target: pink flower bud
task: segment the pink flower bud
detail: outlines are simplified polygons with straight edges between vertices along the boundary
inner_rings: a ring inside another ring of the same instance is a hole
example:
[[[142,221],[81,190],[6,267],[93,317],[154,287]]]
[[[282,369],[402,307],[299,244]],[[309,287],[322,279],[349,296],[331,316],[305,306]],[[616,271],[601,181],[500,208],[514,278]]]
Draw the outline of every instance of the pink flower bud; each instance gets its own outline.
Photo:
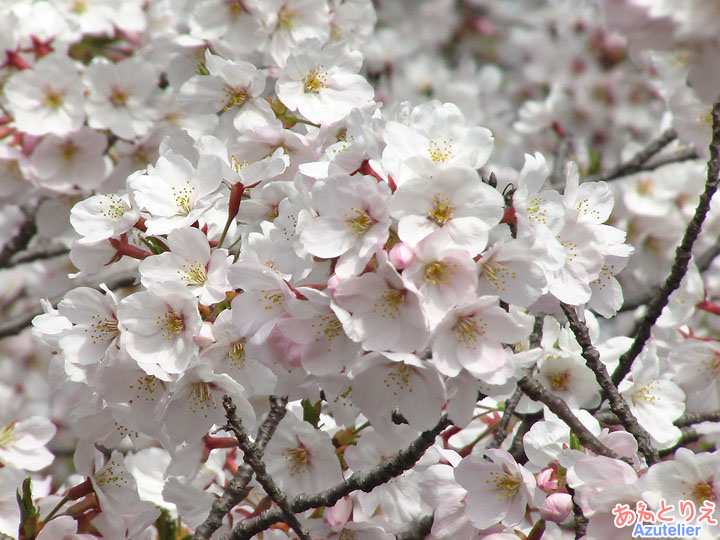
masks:
[[[551,468],[547,468],[542,471],[536,476],[536,480],[538,485],[543,491],[550,492],[556,490],[558,486],[557,478],[553,478],[554,470]]]
[[[414,252],[411,247],[404,243],[399,243],[392,247],[389,253],[389,260],[397,270],[402,270],[411,264],[415,257]]]
[[[333,507],[326,508],[323,514],[323,518],[330,528],[334,531],[341,529],[345,524],[351,515],[353,507],[352,499],[348,496],[346,496],[338,501]]]
[[[208,322],[203,322],[199,333],[192,339],[196,344],[201,347],[206,347],[216,342],[216,338],[215,338],[213,333],[212,324]]]
[[[551,521],[559,523],[565,520],[572,510],[572,497],[566,493],[554,493],[549,495],[540,507],[540,516],[547,521]]]

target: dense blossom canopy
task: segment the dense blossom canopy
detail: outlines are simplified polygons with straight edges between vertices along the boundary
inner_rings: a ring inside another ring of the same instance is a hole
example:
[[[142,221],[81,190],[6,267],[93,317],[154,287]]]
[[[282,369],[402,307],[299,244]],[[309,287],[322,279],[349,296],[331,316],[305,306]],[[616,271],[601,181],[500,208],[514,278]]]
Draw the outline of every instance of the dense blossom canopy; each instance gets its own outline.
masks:
[[[612,539],[633,537],[635,519],[698,526],[698,539],[716,538],[720,531],[714,506],[720,496],[720,362],[718,248],[720,213],[712,199],[720,175],[720,13],[715,0],[535,0],[527,2],[474,0],[9,0],[0,4],[0,508],[0,537],[45,540],[159,540],[239,538],[341,540]]]

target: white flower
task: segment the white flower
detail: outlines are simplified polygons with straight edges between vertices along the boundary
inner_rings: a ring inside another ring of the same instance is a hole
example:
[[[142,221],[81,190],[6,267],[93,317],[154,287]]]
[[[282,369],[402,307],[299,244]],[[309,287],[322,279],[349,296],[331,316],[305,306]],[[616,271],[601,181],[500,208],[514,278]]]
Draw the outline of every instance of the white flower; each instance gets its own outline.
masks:
[[[534,476],[522,466],[516,463],[512,456],[506,451],[497,449],[489,449],[484,452],[490,460],[474,455],[464,458],[455,469],[455,480],[469,492],[466,498],[466,515],[477,528],[485,529],[499,522],[508,527],[512,527],[521,523],[524,518],[527,506],[536,504],[536,484]]]
[[[134,191],[137,204],[147,210],[151,215],[146,219],[147,233],[152,234],[166,234],[176,228],[192,225],[203,213],[209,210],[221,195],[218,191],[221,181],[219,160],[212,157],[200,159],[197,169],[184,157],[171,151],[159,158],[155,166],[148,166],[147,173],[134,173],[128,180],[129,188]]]
[[[276,91],[279,98],[290,110],[297,111],[310,121],[321,124],[328,124],[336,122],[347,116],[353,108],[360,107],[370,102],[374,95],[373,89],[362,75],[357,74],[362,63],[362,54],[358,51],[350,51],[346,44],[342,42],[330,44],[321,49],[319,41],[307,40],[301,43],[291,54],[285,67],[281,72],[276,85]]]
[[[333,293],[333,299],[342,308],[349,311],[351,315],[350,319],[343,322],[346,333],[354,339],[361,342],[364,349],[374,351],[413,352],[421,350],[426,343],[429,333],[419,297],[416,291],[405,286],[399,274],[388,261],[386,252],[380,250],[377,254],[378,266],[376,272],[370,272],[343,280],[338,284]]]
[[[670,446],[680,438],[681,431],[672,423],[682,415],[685,409],[685,395],[678,385],[669,380],[670,374],[664,377],[660,370],[660,361],[657,355],[655,345],[650,343],[637,358],[633,364],[631,375],[621,382],[618,389],[638,422],[651,436],[655,445],[661,449]]]
[[[11,422],[0,427],[0,462],[5,466],[9,466],[30,471],[38,471],[45,468],[53,462],[55,457],[46,447],[47,443],[55,436],[57,429],[49,419],[39,416],[33,416],[24,420]]]
[[[399,220],[398,235],[405,242],[414,245],[440,227],[447,232],[451,243],[459,248],[467,250],[473,257],[486,248],[489,229],[497,224],[503,216],[503,197],[498,191],[483,183],[477,173],[471,169],[450,168],[436,174],[433,178],[422,177],[404,182],[392,196],[390,207],[392,216]]]
[[[467,127],[463,114],[455,104],[433,101],[414,108],[411,113],[407,124],[394,121],[387,122],[383,136],[387,145],[382,155],[383,166],[390,172],[398,186],[412,178],[429,176],[434,177],[437,172],[449,167],[459,167],[479,169],[487,162],[493,147],[493,137],[488,129],[481,127]]]
[[[8,103],[8,109],[14,118],[17,129],[32,135],[42,135],[48,133],[64,135],[79,129],[83,123],[85,118],[83,94],[77,67],[71,59],[60,53],[54,53],[41,58],[32,70],[25,70],[10,77],[4,85],[3,91]]]
[[[317,182],[313,187],[312,198],[319,215],[305,226],[300,236],[303,246],[313,255],[324,258],[340,257],[335,270],[339,276],[347,276],[359,273],[373,254],[383,245],[387,238],[390,219],[387,207],[390,191],[388,186],[369,176],[355,175],[338,175],[330,177],[324,182]]]
[[[157,283],[166,282],[178,282],[188,287],[199,299],[201,303],[208,305],[224,300],[226,291],[231,290],[226,276],[231,260],[226,249],[216,249],[211,252],[207,236],[197,228],[184,227],[172,230],[166,239],[170,251],[144,259],[139,266],[142,284],[148,288]]]
[[[290,411],[280,423],[274,435],[267,445],[263,459],[266,463],[267,471],[276,482],[279,488],[291,498],[303,493],[310,495],[329,488],[342,481],[343,477],[339,462],[329,435],[309,424],[300,420]]]
[[[125,332],[125,344],[130,355],[145,370],[154,375],[154,367],[158,367],[169,374],[181,374],[198,355],[198,347],[194,341],[202,323],[198,310],[196,297],[184,286],[174,283],[161,283],[147,291],[132,294],[121,301],[118,310],[118,318]]]
[[[112,63],[102,57],[96,57],[88,67],[85,74],[85,84],[88,89],[88,94],[86,106],[89,126],[98,129],[109,129],[119,137],[130,139],[144,135],[152,127],[155,117],[155,113],[150,101],[156,91],[158,74],[154,66],[138,57],[130,58],[117,63]]]
[[[105,135],[87,127],[83,127],[79,130],[63,137],[52,134],[46,136],[34,150],[31,159],[32,173],[39,185],[54,191],[69,192],[80,189],[89,190],[97,187],[105,180],[111,169],[111,162],[105,154],[107,146],[107,139]]]
[[[524,328],[509,314],[499,306],[498,297],[486,296],[452,310],[435,329],[431,342],[433,360],[439,371],[445,375],[454,377],[464,368],[474,376],[490,384],[503,384],[515,373],[515,366],[510,355],[503,347],[503,343],[511,344],[519,342],[527,336],[529,330]]]
[[[193,442],[205,435],[214,425],[224,425],[226,421],[222,402],[224,395],[229,395],[237,408],[237,415],[249,431],[255,426],[255,415],[252,407],[243,395],[244,389],[241,385],[226,374],[214,374],[208,364],[198,364],[184,371],[173,387],[162,421],[173,442],[179,444],[184,441]]]
[[[58,312],[72,322],[73,327],[64,333],[59,343],[69,362],[85,365],[97,363],[103,360],[111,346],[118,346],[120,333],[117,317],[117,301],[113,293],[106,289],[106,295],[94,289],[85,287],[78,287],[68,292],[58,306]]]
[[[402,273],[403,281],[419,291],[432,329],[454,305],[464,303],[474,298],[478,280],[475,263],[469,253],[453,246],[444,230],[439,230],[424,239],[415,247],[415,259]]]
[[[128,194],[113,194],[106,194],[94,195],[89,198],[79,202],[72,207],[70,214],[70,221],[74,229],[82,237],[78,241],[83,244],[91,244],[106,239],[118,236],[130,230],[140,218],[140,211],[133,203]]]
[[[382,425],[390,425],[390,414],[396,407],[406,419],[410,426],[416,429],[429,429],[439,421],[446,398],[445,388],[438,372],[430,362],[423,361],[413,354],[395,353],[370,353],[361,359],[360,366],[352,376],[352,400],[374,424],[378,422]]]
[[[196,75],[190,78],[180,89],[179,101],[186,108],[197,113],[212,113],[225,112],[241,108],[248,102],[262,93],[265,85],[265,79],[263,73],[257,70],[255,66],[247,62],[226,60],[205,50],[205,66],[210,75]]]

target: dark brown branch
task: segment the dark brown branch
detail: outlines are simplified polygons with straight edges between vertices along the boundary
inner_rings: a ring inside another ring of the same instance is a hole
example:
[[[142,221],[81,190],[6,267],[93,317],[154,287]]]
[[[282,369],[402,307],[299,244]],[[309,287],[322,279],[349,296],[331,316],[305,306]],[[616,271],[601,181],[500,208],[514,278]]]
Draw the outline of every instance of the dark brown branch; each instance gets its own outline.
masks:
[[[258,449],[248,436],[240,420],[236,414],[236,407],[229,395],[223,395],[223,402],[227,420],[226,429],[233,432],[243,453],[243,461],[254,471],[256,479],[270,498],[278,507],[282,513],[284,522],[288,524],[300,540],[312,540],[310,534],[303,527],[298,518],[290,507],[286,495],[281,491],[267,472],[265,465],[260,456]]]
[[[659,455],[661,458],[675,453],[677,449],[700,439],[702,435],[693,428],[691,427],[681,427],[681,436],[677,443],[669,448],[659,450]]]
[[[686,273],[694,244],[701,231],[702,225],[710,208],[710,202],[717,189],[720,175],[720,102],[714,105],[712,111],[713,125],[712,129],[713,133],[712,140],[709,146],[711,158],[708,162],[708,172],[704,191],[700,198],[693,217],[687,226],[681,243],[676,250],[675,258],[670,273],[655,297],[650,302],[646,311],[639,324],[635,338],[630,348],[620,357],[618,366],[612,376],[612,382],[617,386],[629,372],[635,359],[639,355],[650,336],[651,330],[667,303],[672,292],[677,289]]]
[[[343,497],[357,490],[368,492],[411,469],[424,454],[435,442],[436,437],[451,423],[447,416],[443,416],[437,425],[430,430],[424,432],[405,449],[400,451],[396,456],[367,473],[357,472],[344,481],[329,489],[312,496],[301,495],[295,498],[290,504],[291,511],[296,514],[314,508],[325,506],[332,506]],[[244,521],[237,525],[224,540],[248,540],[257,534],[283,519],[283,513],[278,509],[270,509],[255,517]]]
[[[433,515],[429,515],[422,518],[410,528],[406,531],[395,535],[397,540],[424,540],[431,532],[433,521]]]
[[[708,421],[713,422],[720,422],[720,411],[710,411],[712,412],[698,413],[687,413],[674,421],[673,424],[678,427],[683,427]]]
[[[625,429],[635,437],[639,449],[650,466],[658,461],[658,455],[652,444],[651,438],[647,431],[641,426],[631,412],[627,403],[619,393],[616,386],[611,379],[605,365],[601,362],[599,353],[592,343],[586,325],[579,320],[574,308],[565,304],[561,303],[561,307],[567,318],[571,329],[578,343],[582,349],[582,356],[586,359],[586,364],[594,373],[603,393],[608,399],[611,409]]]
[[[522,420],[516,431],[515,435],[508,451],[519,464],[523,465],[527,463],[528,459],[524,451],[523,439],[525,434],[531,429],[534,424],[543,419],[542,411],[531,415],[526,415]]]
[[[518,387],[529,397],[544,404],[555,414],[569,426],[572,431],[583,445],[597,454],[615,459],[621,459],[631,461],[627,458],[622,458],[612,450],[607,447],[594,436],[590,431],[573,413],[564,400],[552,394],[539,382],[526,376],[518,380]]]
[[[21,225],[18,231],[6,244],[0,253],[0,269],[12,266],[11,259],[18,253],[25,250],[34,236],[37,232],[34,213],[25,211],[25,220]]]
[[[585,537],[588,523],[588,519],[584,515],[580,506],[575,500],[575,493],[573,489],[568,486],[567,488],[568,492],[572,497],[573,513],[575,517],[574,531],[575,529],[575,539],[579,539]]]
[[[488,444],[488,448],[499,448],[506,436],[506,432],[512,417],[522,396],[522,391],[518,388],[506,402],[502,417],[497,427],[492,441]],[[542,332],[544,319],[544,315],[539,315],[535,317],[533,330],[529,338],[529,348],[531,349],[539,347],[542,337]]]
[[[6,266],[7,268],[14,267],[19,265],[41,260],[45,260],[69,254],[69,249],[62,247],[39,251],[26,252],[12,258],[12,261]]]
[[[216,530],[221,527],[223,518],[245,497],[245,489],[253,475],[253,468],[247,464],[240,467],[234,477],[228,484],[222,496],[214,501],[209,514],[205,521],[195,530],[193,540],[208,540]],[[278,425],[287,412],[286,405],[289,398],[272,396],[270,398],[271,406],[270,411],[262,424],[258,429],[255,444],[255,452],[261,457],[267,444],[273,435]]]
[[[639,171],[652,157],[677,138],[677,134],[674,129],[668,129],[630,159],[605,172],[585,178],[584,181],[607,181],[629,175]]]

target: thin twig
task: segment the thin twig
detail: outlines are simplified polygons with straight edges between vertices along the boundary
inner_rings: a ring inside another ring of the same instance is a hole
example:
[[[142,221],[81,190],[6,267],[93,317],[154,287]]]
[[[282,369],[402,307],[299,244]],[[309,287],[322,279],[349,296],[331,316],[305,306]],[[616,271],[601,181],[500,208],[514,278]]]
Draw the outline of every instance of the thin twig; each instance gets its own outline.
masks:
[[[677,449],[700,439],[702,435],[696,431],[693,427],[681,427],[681,436],[673,447],[659,450],[659,455],[661,458],[675,453]]]
[[[213,502],[209,515],[205,520],[195,531],[193,540],[208,540],[216,530],[221,527],[223,518],[245,497],[245,489],[253,475],[253,469],[248,465],[242,465],[238,470],[234,477],[228,484],[222,496]],[[273,435],[278,425],[287,412],[286,406],[288,401],[287,397],[270,396],[271,408],[262,425],[258,429],[255,441],[255,452],[261,457],[268,442]]]
[[[567,318],[576,340],[582,349],[582,355],[586,361],[586,365],[592,370],[601,389],[607,397],[611,408],[625,429],[635,437],[639,449],[644,455],[649,466],[659,461],[658,455],[652,444],[651,438],[647,431],[641,426],[631,412],[627,403],[619,393],[617,388],[611,379],[605,365],[601,362],[599,353],[593,345],[586,325],[580,321],[573,307],[561,302],[561,307]]]
[[[575,534],[575,539],[579,539],[585,537],[588,523],[588,519],[584,515],[580,506],[575,500],[575,493],[573,489],[568,486],[567,488],[568,492],[572,497],[572,501],[573,513],[575,517],[575,522],[574,526]]]
[[[25,218],[18,231],[6,244],[0,253],[0,269],[11,266],[11,259],[18,253],[25,250],[37,231],[34,212],[24,210]]]
[[[712,140],[709,146],[711,158],[708,162],[708,172],[704,191],[700,198],[693,217],[687,225],[681,244],[677,247],[674,261],[670,273],[655,297],[650,302],[647,309],[638,326],[634,341],[628,350],[620,357],[618,365],[612,376],[612,382],[617,386],[629,372],[635,359],[639,355],[650,336],[651,330],[667,303],[672,292],[677,289],[686,273],[694,244],[701,231],[702,225],[709,211],[711,200],[717,189],[720,178],[720,101],[713,106],[712,112],[713,124],[712,129],[713,133]]]
[[[35,306],[31,309],[19,315],[9,319],[0,326],[0,339],[10,336],[18,334],[31,325],[32,320],[37,316],[44,313],[43,309],[39,305],[39,298]],[[131,286],[135,284],[136,275],[130,276],[121,276],[114,281],[107,284],[110,290]],[[49,299],[51,304],[55,305],[64,298],[65,293]]]
[[[553,153],[553,162],[549,180],[551,187],[560,189],[564,184],[564,179],[565,165],[569,154],[572,149],[572,141],[570,136],[567,133],[563,138],[558,141]]]
[[[713,422],[720,422],[720,411],[710,411],[712,412],[698,413],[687,413],[674,421],[673,424],[678,427],[683,427],[708,421]]]
[[[39,251],[26,252],[12,258],[12,260],[5,267],[9,268],[17,266],[21,264],[25,264],[36,261],[49,259],[69,254],[69,248],[60,247],[56,248]]]
[[[677,138],[677,132],[673,129],[668,129],[644,148],[636,154],[629,160],[618,165],[608,171],[585,178],[584,181],[608,181],[638,172],[652,157]]]
[[[615,459],[622,459],[630,462],[629,458],[622,458],[616,453],[601,442],[590,431],[574,414],[564,400],[552,394],[539,382],[527,376],[525,376],[518,381],[518,387],[533,400],[538,401],[544,404],[555,414],[567,424],[583,445],[597,454]]]
[[[400,451],[396,456],[367,473],[357,472],[344,481],[329,489],[313,496],[299,495],[290,504],[291,511],[296,514],[314,508],[333,506],[341,498],[357,490],[368,492],[411,469],[424,454],[435,442],[436,438],[452,422],[444,415],[436,426],[429,430],[424,432],[405,449]],[[241,522],[222,540],[248,540],[257,534],[283,519],[283,512],[278,509],[270,509],[253,518]]]
[[[223,395],[223,403],[227,420],[226,429],[233,432],[243,453],[243,460],[255,473],[256,479],[270,498],[278,507],[282,513],[284,522],[288,524],[296,534],[300,540],[312,540],[308,531],[304,529],[298,518],[290,507],[286,495],[281,491],[267,472],[265,465],[260,456],[257,448],[246,433],[241,421],[236,414],[236,407],[229,395]]]
[[[517,388],[513,394],[506,401],[502,417],[497,427],[492,441],[488,444],[488,448],[499,448],[507,435],[506,431],[523,394],[522,390]],[[535,317],[533,330],[529,339],[529,348],[531,349],[539,347],[542,337],[542,331],[544,315],[539,315]]]
[[[528,460],[524,450],[523,437],[531,429],[534,424],[543,419],[543,412],[538,412],[538,413],[526,415],[519,424],[512,442],[508,450],[518,464],[524,465]]]

